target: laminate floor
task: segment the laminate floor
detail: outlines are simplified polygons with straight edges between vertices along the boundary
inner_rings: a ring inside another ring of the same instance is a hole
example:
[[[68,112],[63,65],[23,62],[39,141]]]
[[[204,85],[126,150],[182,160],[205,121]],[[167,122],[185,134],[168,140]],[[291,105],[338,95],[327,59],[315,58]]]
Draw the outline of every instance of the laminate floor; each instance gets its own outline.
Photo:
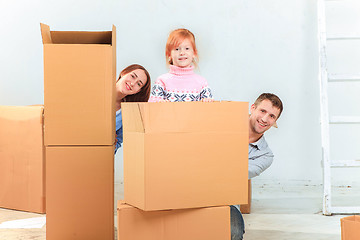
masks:
[[[320,240],[341,240],[340,218],[344,217],[344,215],[323,216],[321,212],[322,204],[322,187],[301,184],[290,186],[271,184],[270,185],[253,183],[253,195],[251,214],[244,214],[246,230],[244,240],[307,240],[311,239]],[[0,240],[46,240],[46,224],[40,228],[3,228],[4,222],[41,217],[46,217],[46,214],[37,214],[0,208]],[[347,192],[348,189],[344,188],[339,191],[337,202],[341,203],[350,204],[351,199],[360,199],[358,195],[353,198],[349,198]],[[117,200],[123,198],[123,184],[115,184],[115,205]],[[116,211],[114,211],[115,222],[116,224]],[[360,193],[359,190],[354,192]]]

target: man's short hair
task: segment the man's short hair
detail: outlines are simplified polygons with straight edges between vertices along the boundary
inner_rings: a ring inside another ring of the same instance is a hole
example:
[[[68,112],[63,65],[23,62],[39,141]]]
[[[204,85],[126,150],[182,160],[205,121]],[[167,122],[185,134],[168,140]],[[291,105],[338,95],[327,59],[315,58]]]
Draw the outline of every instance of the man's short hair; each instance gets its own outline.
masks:
[[[264,100],[269,100],[272,104],[272,105],[280,110],[279,114],[277,118],[279,118],[283,110],[283,106],[282,102],[279,97],[274,94],[270,93],[262,93],[256,100],[254,103],[254,104],[256,107]]]

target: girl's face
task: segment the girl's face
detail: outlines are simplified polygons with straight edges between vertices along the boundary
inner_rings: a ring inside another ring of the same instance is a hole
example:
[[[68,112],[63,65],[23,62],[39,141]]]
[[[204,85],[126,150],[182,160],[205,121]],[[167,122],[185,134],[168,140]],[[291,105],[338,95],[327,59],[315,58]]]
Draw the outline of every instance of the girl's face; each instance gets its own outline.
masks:
[[[178,67],[184,68],[188,67],[192,64],[194,57],[196,57],[194,53],[194,50],[191,43],[189,39],[184,39],[182,43],[176,48],[171,51],[171,57],[173,64],[174,65]]]
[[[124,75],[117,81],[116,86],[117,91],[120,91],[122,94],[127,95],[132,95],[138,93],[141,89],[146,83],[147,79],[147,77],[145,73],[142,69],[136,69]]]

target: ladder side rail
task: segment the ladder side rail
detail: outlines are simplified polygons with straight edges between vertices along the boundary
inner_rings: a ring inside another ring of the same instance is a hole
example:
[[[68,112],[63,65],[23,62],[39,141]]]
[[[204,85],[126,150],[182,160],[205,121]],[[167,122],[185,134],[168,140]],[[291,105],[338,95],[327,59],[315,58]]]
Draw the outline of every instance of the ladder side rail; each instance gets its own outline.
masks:
[[[326,55],[326,34],[325,11],[325,4],[324,0],[318,0],[318,31],[319,53],[319,66],[320,70],[319,74],[320,92],[320,116],[321,128],[322,150],[323,177],[323,185],[324,189],[323,198],[323,215],[331,215],[331,168],[329,155],[330,151],[329,134],[329,124],[328,101],[327,91],[328,87],[328,83]]]

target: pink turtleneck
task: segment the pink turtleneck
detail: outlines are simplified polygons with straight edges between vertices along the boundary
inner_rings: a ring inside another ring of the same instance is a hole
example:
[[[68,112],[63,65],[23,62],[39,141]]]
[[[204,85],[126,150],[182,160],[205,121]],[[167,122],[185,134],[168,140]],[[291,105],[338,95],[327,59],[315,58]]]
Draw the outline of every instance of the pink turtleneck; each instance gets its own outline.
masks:
[[[149,102],[156,102],[162,100],[168,100],[171,102],[176,102],[199,101],[205,98],[212,98],[211,90],[208,86],[206,79],[198,75],[193,72],[193,66],[186,68],[181,68],[170,64],[170,69],[169,73],[164,74],[158,77],[152,90]]]

